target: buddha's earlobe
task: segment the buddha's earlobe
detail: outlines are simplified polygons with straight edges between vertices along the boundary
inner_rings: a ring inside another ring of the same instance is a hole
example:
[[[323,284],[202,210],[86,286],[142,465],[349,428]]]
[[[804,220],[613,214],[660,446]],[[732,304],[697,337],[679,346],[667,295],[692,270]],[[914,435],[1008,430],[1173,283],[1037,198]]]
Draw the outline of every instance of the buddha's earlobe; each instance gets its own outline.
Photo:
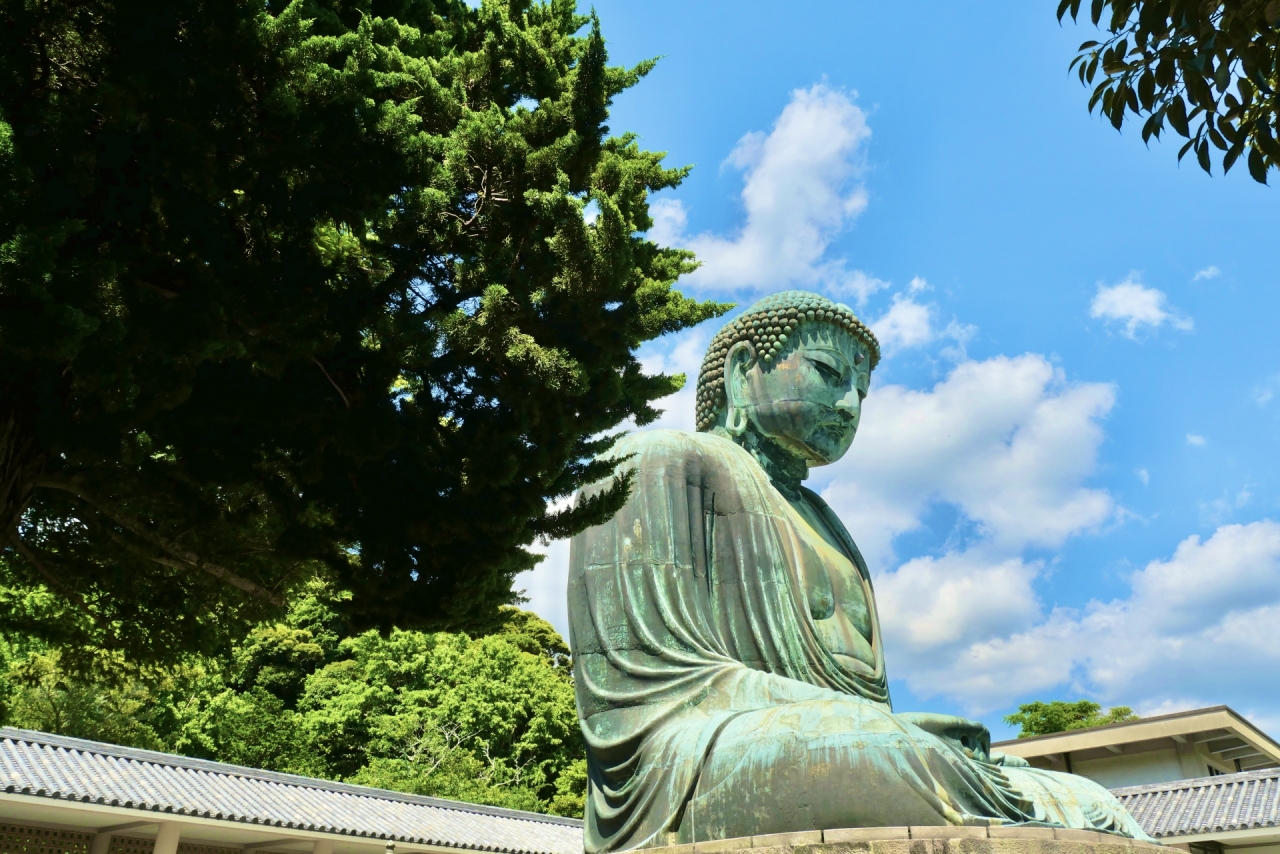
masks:
[[[739,341],[727,352],[724,367],[726,403],[726,413],[724,429],[733,436],[741,436],[749,425],[745,405],[746,374],[756,363],[756,351],[749,341]]]

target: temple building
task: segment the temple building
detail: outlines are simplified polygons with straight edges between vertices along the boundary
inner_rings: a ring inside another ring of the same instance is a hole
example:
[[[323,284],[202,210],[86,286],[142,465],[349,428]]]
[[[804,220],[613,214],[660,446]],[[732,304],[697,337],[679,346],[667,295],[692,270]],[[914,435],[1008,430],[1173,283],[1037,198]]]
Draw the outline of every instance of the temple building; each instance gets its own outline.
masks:
[[[1114,724],[994,743],[991,748],[1026,759],[1035,767],[1083,775],[1111,788],[1163,782],[1280,767],[1280,745],[1228,706],[1218,706]]]
[[[345,854],[441,854],[463,850],[507,854],[582,854],[582,821],[404,794],[16,729],[0,728],[0,854]]]
[[[1027,759],[1033,766],[1084,775],[1108,787],[1151,836],[1164,843],[1197,854],[1222,854],[1239,850],[1240,854],[1280,854],[1280,744],[1229,707],[1217,706],[1122,723],[1008,741],[991,745],[995,749]]]

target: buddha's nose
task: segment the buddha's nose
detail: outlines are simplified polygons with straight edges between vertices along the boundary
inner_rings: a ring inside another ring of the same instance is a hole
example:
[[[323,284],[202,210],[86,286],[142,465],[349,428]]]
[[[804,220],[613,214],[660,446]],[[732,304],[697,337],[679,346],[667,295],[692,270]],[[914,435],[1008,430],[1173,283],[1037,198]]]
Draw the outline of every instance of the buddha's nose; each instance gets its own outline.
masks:
[[[861,397],[855,386],[840,400],[836,404],[835,409],[843,413],[852,420],[856,420],[860,417]]]

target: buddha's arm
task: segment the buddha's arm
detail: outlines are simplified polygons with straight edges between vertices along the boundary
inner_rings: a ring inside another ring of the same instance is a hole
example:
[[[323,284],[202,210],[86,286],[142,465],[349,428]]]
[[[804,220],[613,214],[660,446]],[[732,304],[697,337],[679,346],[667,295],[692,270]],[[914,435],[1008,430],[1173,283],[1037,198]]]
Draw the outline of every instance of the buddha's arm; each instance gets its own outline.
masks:
[[[990,761],[990,735],[986,726],[981,723],[954,716],[930,713],[906,713],[896,713],[896,717],[953,744],[972,758],[984,761]]]

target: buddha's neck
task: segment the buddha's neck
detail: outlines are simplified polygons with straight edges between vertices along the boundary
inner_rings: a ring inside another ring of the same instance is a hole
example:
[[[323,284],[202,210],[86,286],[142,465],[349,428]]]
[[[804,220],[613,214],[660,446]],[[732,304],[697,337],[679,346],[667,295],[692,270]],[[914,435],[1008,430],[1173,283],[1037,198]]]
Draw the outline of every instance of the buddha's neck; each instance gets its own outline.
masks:
[[[761,435],[749,428],[742,437],[743,447],[754,457],[778,490],[789,499],[796,500],[800,498],[800,483],[808,476],[808,465],[804,460],[769,438]]]

